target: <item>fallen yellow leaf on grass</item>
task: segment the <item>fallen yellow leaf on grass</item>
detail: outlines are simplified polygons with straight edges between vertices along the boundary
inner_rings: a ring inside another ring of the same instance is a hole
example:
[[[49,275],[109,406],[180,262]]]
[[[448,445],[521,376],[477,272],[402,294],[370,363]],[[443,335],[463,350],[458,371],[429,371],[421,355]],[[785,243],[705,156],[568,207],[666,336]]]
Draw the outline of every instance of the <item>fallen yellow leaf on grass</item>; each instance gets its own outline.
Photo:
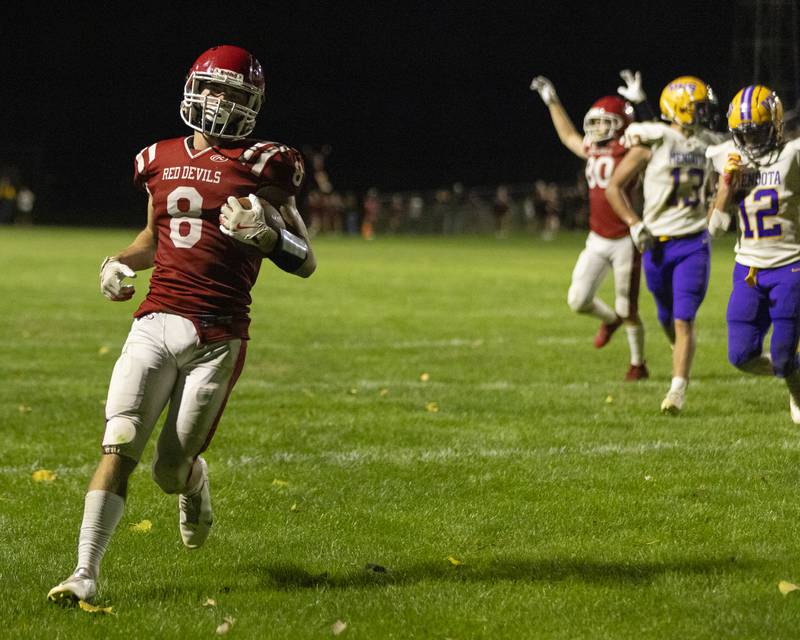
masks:
[[[105,607],[101,607],[93,605],[83,600],[79,600],[79,605],[80,609],[89,613],[111,614],[113,607],[111,606]]]
[[[152,523],[149,519],[145,519],[140,522],[132,525],[130,527],[131,530],[138,533],[145,533],[149,532],[152,528]]]
[[[430,377],[429,373],[425,372],[420,375],[420,381],[425,382],[429,381]]]
[[[294,512],[298,511],[298,507],[297,503],[293,503],[290,508],[290,512]]]
[[[214,607],[217,605],[217,601],[215,599],[211,598],[207,598],[205,602],[201,605],[204,607]]]
[[[793,591],[800,590],[800,586],[790,582],[786,581],[780,581],[778,584],[778,588],[781,593],[785,596],[789,594],[789,593]]]
[[[463,562],[459,560],[452,556],[448,556],[447,559],[454,567],[459,567],[462,563]]]
[[[358,388],[352,387],[354,388],[350,388],[348,392],[351,395],[357,395],[358,393]]]
[[[38,482],[53,482],[57,478],[57,474],[50,470],[44,469],[40,469],[33,472],[31,477],[33,481]]]
[[[389,392],[390,391],[386,388],[383,388],[379,390],[379,394],[381,397],[385,397]]]
[[[273,486],[284,487],[282,486],[286,486],[290,483],[289,482],[285,480],[281,480],[276,478],[277,479],[273,479],[272,484]]]
[[[607,404],[610,404],[614,402],[614,400],[613,396],[609,394],[606,398],[605,401]]]
[[[345,631],[347,627],[347,623],[341,620],[337,620],[331,627],[332,634],[336,637]]]
[[[21,413],[29,413],[33,410],[30,406],[22,404],[21,403],[18,407],[18,411]]]
[[[109,347],[105,345],[102,345],[98,350],[98,355],[101,356],[107,355],[110,351]]]
[[[230,630],[235,622],[234,618],[226,616],[223,621],[216,629],[216,635],[222,635],[227,634]]]
[[[430,412],[435,413],[439,411],[439,406],[437,402],[428,402],[425,406],[426,411]]]

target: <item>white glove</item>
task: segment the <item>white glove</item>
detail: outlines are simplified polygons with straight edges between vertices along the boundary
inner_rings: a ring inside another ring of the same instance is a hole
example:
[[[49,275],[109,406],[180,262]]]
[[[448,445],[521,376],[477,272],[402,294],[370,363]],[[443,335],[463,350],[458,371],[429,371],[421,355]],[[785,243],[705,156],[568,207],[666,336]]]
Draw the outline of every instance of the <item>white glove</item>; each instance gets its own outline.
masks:
[[[132,278],[136,278],[136,273],[128,266],[111,257],[106,257],[101,265],[100,274],[100,285],[101,293],[108,299],[114,301],[124,301],[130,299],[134,294],[135,290],[134,285],[130,284],[123,285],[122,281],[125,277]]]
[[[638,104],[646,100],[646,95],[642,88],[641,74],[639,71],[633,72],[630,70],[626,69],[619,72],[626,85],[617,88],[618,93],[633,104]]]
[[[732,219],[731,215],[724,211],[714,208],[709,219],[708,226],[708,230],[712,237],[718,237],[724,234],[729,229]]]
[[[544,103],[549,106],[551,104],[559,100],[554,87],[551,81],[547,78],[543,76],[537,76],[531,81],[530,90],[538,92]]]
[[[220,223],[220,232],[238,241],[255,246],[267,254],[276,244],[278,233],[273,227],[268,224],[265,208],[255,194],[249,194],[248,198],[251,203],[251,209],[244,209],[235,196],[229,196],[226,203],[221,207],[219,219]],[[278,212],[273,207],[269,207],[269,222],[274,226],[282,229],[283,222]]]
[[[653,247],[654,239],[651,233],[642,220],[630,227],[630,234],[636,247],[641,253]]]

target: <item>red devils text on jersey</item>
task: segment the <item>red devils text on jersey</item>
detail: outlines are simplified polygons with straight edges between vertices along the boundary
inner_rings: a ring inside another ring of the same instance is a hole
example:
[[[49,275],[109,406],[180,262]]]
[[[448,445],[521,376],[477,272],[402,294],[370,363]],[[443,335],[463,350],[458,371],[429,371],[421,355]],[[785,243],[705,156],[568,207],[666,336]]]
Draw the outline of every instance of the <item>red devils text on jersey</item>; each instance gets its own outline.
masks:
[[[138,317],[157,311],[179,314],[193,321],[201,338],[211,340],[248,337],[250,292],[259,272],[261,257],[250,247],[224,235],[219,229],[219,211],[229,196],[243,197],[269,186],[278,187],[292,196],[298,192],[304,177],[303,157],[294,149],[277,143],[246,139],[227,146],[195,151],[191,146],[192,137],[183,137],[158,142],[144,149],[135,158],[134,182],[152,196],[157,243],[154,268],[147,297],[133,316]]]
[[[590,213],[590,230],[604,237],[613,239],[626,236],[629,232],[629,228],[616,214],[607,200],[605,191],[610,181],[612,173],[625,154],[627,150],[618,140],[613,140],[604,145],[586,145],[585,150],[588,156],[585,173],[589,189]],[[633,188],[631,185],[628,196]]]

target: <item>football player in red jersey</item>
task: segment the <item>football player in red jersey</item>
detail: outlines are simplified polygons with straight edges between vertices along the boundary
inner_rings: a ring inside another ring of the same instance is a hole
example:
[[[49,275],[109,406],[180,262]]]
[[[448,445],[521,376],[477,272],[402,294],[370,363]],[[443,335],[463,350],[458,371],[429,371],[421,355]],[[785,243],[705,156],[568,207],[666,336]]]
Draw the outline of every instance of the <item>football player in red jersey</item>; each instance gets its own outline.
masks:
[[[618,89],[628,100],[615,96],[605,96],[595,102],[584,117],[584,136],[578,132],[560,101],[550,80],[540,75],[533,79],[530,89],[537,91],[548,108],[556,131],[562,143],[577,156],[586,160],[585,173],[589,188],[590,218],[590,233],[575,266],[567,297],[568,305],[574,312],[592,315],[602,321],[593,343],[599,349],[606,345],[617,328],[625,324],[630,350],[630,364],[624,379],[630,381],[645,379],[649,376],[644,357],[644,329],[638,314],[638,302],[641,256],[631,240],[627,226],[619,220],[606,199],[605,190],[614,169],[627,150],[621,143],[623,132],[634,118],[634,104],[641,105],[642,115],[647,118],[645,95],[641,88],[641,75],[625,70],[621,74],[627,85]],[[615,304],[613,309],[596,295],[610,267],[613,273],[615,288]]]
[[[100,277],[101,292],[112,301],[126,301],[134,295],[134,286],[123,281],[154,266],[148,294],[134,315],[133,325],[112,374],[106,405],[106,423],[101,459],[87,490],[79,538],[77,567],[71,576],[49,591],[48,598],[61,603],[93,600],[101,559],[123,512],[128,480],[163,409],[170,404],[157,444],[151,475],[164,492],[179,495],[179,529],[185,547],[201,547],[210,532],[212,516],[207,464],[200,455],[208,447],[231,391],[243,367],[248,337],[250,293],[265,257],[285,271],[307,278],[317,266],[306,229],[294,201],[305,175],[301,153],[286,145],[249,138],[264,97],[265,82],[260,62],[248,52],[236,46],[217,46],[203,53],[189,70],[180,107],[181,118],[193,131],[192,135],[157,142],[143,149],[135,158],[134,182],[148,193],[147,225],[127,248],[102,262]]]

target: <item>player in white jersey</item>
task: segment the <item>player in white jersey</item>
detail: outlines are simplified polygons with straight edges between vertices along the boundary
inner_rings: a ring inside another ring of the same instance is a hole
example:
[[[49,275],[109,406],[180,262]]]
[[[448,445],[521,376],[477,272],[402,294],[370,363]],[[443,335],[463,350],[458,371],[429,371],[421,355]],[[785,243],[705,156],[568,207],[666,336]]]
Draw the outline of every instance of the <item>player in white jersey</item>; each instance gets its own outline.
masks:
[[[677,413],[683,408],[695,349],[694,319],[707,291],[710,266],[710,249],[706,226],[706,203],[708,179],[711,167],[705,155],[706,148],[720,141],[720,136],[706,128],[715,102],[713,92],[705,82],[693,76],[680,76],[667,85],[661,94],[660,107],[664,122],[633,123],[626,132],[625,141],[629,151],[612,176],[605,194],[618,216],[629,226],[634,241],[642,252],[647,285],[656,302],[659,320],[673,348],[671,386],[660,406],[663,413]],[[636,214],[625,195],[626,184],[644,173],[644,206],[642,219]]]
[[[784,379],[789,391],[791,419],[800,425],[800,371],[798,365],[797,347],[800,338],[800,140],[783,141],[783,108],[778,95],[763,85],[751,85],[739,91],[731,102],[728,113],[728,125],[734,140],[708,149],[707,153],[720,177],[714,205],[709,214],[709,229],[714,235],[727,229],[731,221],[730,209],[738,213],[739,226],[732,289],[727,311],[729,361],[742,371],[760,375],[774,375]],[[773,330],[769,356],[762,353],[764,338],[771,325]]]
[[[632,381],[645,379],[649,376],[644,357],[644,328],[638,315],[638,299],[641,263],[641,255],[633,245],[627,227],[612,210],[605,197],[605,188],[616,165],[627,151],[621,143],[624,130],[636,116],[652,117],[641,84],[641,74],[625,70],[620,73],[626,84],[617,89],[628,101],[616,96],[606,96],[597,100],[584,116],[584,134],[579,133],[560,101],[550,80],[542,76],[533,78],[530,89],[537,91],[549,110],[552,121],[560,140],[573,153],[587,162],[585,172],[589,189],[589,235],[574,268],[567,298],[568,305],[574,312],[593,316],[601,321],[593,344],[598,349],[606,345],[615,331],[624,323],[630,350],[630,364],[624,380]],[[615,292],[614,309],[596,295],[610,268],[613,273]]]

